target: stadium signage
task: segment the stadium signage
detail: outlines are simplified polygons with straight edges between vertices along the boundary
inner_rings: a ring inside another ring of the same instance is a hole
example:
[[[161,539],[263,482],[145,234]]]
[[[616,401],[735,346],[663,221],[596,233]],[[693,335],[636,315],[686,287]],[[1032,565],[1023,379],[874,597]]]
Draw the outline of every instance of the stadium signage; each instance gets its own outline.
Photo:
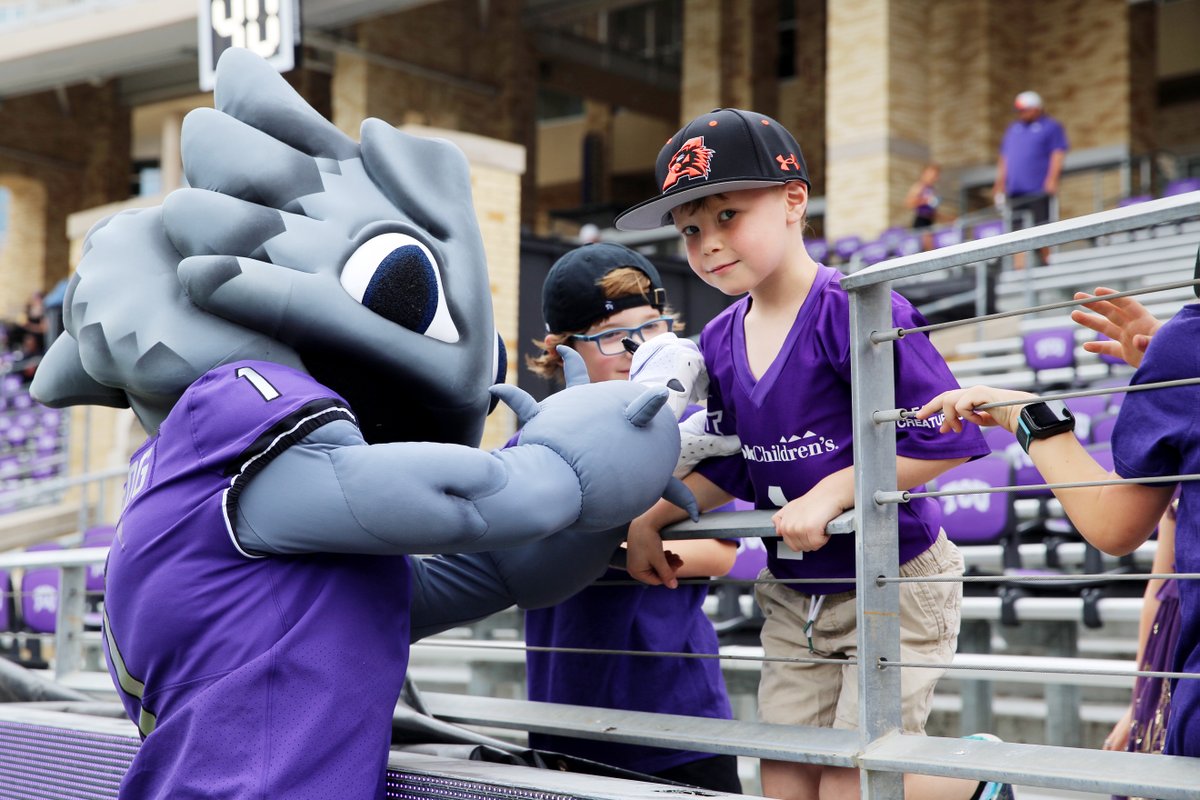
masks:
[[[295,68],[295,49],[299,43],[299,19],[298,0],[199,0],[198,26],[199,85],[203,91],[212,91],[215,80],[215,65],[224,51],[234,47],[247,49],[262,57],[282,74]]]

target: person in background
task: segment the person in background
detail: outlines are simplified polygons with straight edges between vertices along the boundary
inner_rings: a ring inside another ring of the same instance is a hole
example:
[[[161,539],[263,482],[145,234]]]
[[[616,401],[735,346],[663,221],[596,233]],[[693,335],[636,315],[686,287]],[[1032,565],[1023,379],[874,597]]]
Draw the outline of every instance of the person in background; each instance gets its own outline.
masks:
[[[999,207],[1008,202],[1014,215],[1014,228],[1034,226],[1049,222],[1051,198],[1057,195],[1065,157],[1069,145],[1064,128],[1058,121],[1046,114],[1041,96],[1035,91],[1023,91],[1014,99],[1014,111],[1017,117],[1007,128],[1001,143],[992,193],[995,204]],[[1024,254],[1016,254],[1013,263],[1015,269],[1024,269]],[[1043,265],[1047,262],[1049,251],[1043,247],[1039,252]]]
[[[935,163],[929,163],[923,168],[919,178],[910,188],[905,199],[905,206],[913,212],[912,229],[922,231],[922,246],[925,251],[933,248],[933,235],[928,229],[932,228],[937,219],[940,200],[936,184],[940,176],[940,166]]]
[[[562,361],[555,347],[566,344],[582,356],[591,381],[628,380],[633,359],[623,340],[640,344],[683,327],[670,307],[657,269],[643,255],[614,243],[592,243],[569,251],[554,264],[543,285],[543,314],[548,334],[537,344],[542,354],[527,360],[527,367],[544,378],[562,378]],[[526,643],[531,646],[717,655],[718,637],[702,606],[709,587],[695,583],[677,591],[642,585],[612,585],[616,581],[630,581],[624,569],[613,568],[597,583],[557,606],[525,612]],[[732,712],[718,661],[714,658],[606,655],[530,651],[527,656],[527,695],[533,700],[618,709],[732,719]],[[736,757],[532,733],[529,742],[535,748],[564,753],[713,791],[742,793]],[[686,563],[684,574],[691,577],[723,576],[734,564],[736,541],[696,540],[676,544]]]

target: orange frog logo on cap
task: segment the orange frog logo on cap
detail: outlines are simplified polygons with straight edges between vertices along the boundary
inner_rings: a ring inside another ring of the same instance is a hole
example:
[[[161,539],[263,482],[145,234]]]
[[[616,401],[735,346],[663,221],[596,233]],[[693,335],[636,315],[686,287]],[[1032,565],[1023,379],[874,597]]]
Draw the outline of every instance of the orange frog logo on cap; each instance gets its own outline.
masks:
[[[700,136],[687,140],[671,159],[662,188],[664,193],[682,178],[702,178],[707,179],[715,151],[704,146],[704,138]]]

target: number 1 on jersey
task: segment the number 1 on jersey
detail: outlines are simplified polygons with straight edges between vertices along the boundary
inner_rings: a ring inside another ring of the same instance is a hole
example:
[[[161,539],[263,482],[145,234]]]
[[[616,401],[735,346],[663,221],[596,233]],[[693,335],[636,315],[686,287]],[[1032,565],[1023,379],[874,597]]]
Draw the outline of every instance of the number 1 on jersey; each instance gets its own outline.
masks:
[[[245,378],[258,392],[263,397],[264,401],[269,402],[279,397],[280,393],[271,383],[255,370],[249,367],[240,367],[235,373],[237,378]]]

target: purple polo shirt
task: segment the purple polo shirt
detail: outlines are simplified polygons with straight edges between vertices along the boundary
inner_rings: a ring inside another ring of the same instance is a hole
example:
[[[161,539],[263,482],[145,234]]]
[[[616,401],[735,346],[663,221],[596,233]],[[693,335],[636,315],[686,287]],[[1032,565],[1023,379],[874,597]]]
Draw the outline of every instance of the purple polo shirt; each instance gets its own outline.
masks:
[[[699,341],[711,379],[707,423],[711,432],[737,434],[742,441],[742,454],[703,462],[697,470],[725,490],[764,509],[777,508],[806,493],[824,477],[853,463],[851,401],[849,299],[834,269],[821,266],[778,356],[758,380],[748,366],[743,321],[751,302],[748,296],[734,304],[706,326]],[[944,361],[925,334],[910,334],[894,343],[897,407],[916,409],[941,392],[959,387]],[[941,414],[925,421],[910,419],[897,424],[897,454],[920,459],[975,458],[990,452],[977,426],[967,426],[962,434],[938,434]],[[777,578],[853,578],[855,574],[854,536],[833,536],[823,548],[799,558],[778,558],[775,540],[765,540],[770,571]],[[900,563],[924,553],[937,539],[942,513],[936,499],[923,498],[898,506]],[[903,297],[892,293],[893,324],[902,327],[922,326],[926,320]],[[853,583],[792,585],[807,594],[825,594],[853,589]]]
[[[1004,135],[999,151],[1005,160],[1006,170],[1005,192],[1011,197],[1042,193],[1049,169],[1051,154],[1056,151],[1067,151],[1069,147],[1065,131],[1058,121],[1044,114],[1028,124],[1018,119],[1010,124]]]
[[[1112,438],[1115,472],[1124,479],[1200,473],[1200,389],[1197,385],[1130,393],[1123,402]],[[1154,336],[1141,366],[1130,383],[1134,385],[1200,376],[1200,305],[1186,305]],[[1195,680],[1175,680],[1173,684],[1165,753],[1200,757],[1200,683]],[[1200,572],[1200,482],[1182,481],[1175,542],[1175,563],[1178,573]],[[1180,605],[1180,628],[1173,671],[1200,674],[1200,583],[1191,579],[1179,581]]]
[[[237,494],[256,471],[312,430],[333,420],[354,420],[343,399],[307,375],[276,364],[248,361],[215,368],[189,387],[159,429],[132,457],[125,506],[106,566],[105,647],[111,673],[127,711],[146,737],[122,783],[120,798],[382,798],[393,708],[402,686],[408,658],[410,575],[406,557],[335,554],[263,557],[242,551],[235,534]]]

